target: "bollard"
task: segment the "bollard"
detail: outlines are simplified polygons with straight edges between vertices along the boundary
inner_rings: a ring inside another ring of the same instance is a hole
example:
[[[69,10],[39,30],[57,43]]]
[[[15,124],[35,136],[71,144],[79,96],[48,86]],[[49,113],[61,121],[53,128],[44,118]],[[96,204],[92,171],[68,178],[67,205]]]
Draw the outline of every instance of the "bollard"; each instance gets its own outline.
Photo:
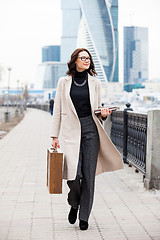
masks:
[[[127,146],[128,130],[128,116],[127,111],[133,111],[133,109],[129,107],[132,105],[129,103],[127,103],[126,105],[127,109],[126,107],[123,112],[124,117],[123,130],[123,159],[124,163],[127,163],[128,165],[127,158]]]
[[[22,114],[24,110],[22,106],[20,108],[20,113]]]
[[[16,108],[15,113],[15,117],[18,117],[19,116],[19,112],[18,108]]]
[[[27,104],[25,102],[24,106],[24,110],[25,112],[27,108]]]
[[[4,113],[5,122],[9,122],[10,120],[10,111],[9,113],[8,111]]]

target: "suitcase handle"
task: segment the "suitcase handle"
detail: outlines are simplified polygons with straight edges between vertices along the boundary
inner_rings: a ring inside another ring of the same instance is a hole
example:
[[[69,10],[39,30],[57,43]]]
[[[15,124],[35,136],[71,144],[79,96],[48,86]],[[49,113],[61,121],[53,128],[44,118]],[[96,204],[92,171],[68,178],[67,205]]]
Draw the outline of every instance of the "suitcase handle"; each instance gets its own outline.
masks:
[[[52,152],[58,152],[57,149],[57,148],[50,147],[52,148],[49,149],[54,151]]]

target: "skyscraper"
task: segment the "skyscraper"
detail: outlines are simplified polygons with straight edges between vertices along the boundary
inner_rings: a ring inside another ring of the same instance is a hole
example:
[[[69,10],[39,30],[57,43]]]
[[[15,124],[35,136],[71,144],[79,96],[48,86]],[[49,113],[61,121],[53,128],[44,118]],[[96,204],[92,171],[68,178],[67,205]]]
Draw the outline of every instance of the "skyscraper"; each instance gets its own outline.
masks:
[[[145,81],[148,77],[148,28],[142,27],[137,27],[134,26],[130,27],[124,27],[124,89],[128,91],[130,90],[129,84],[140,84]]]
[[[82,13],[78,38],[78,46],[83,46],[87,48],[92,54],[98,76],[102,83],[107,81],[111,82],[114,81],[118,81],[118,30],[117,32],[118,26],[118,0],[88,0],[86,5],[86,0],[80,0],[80,5]],[[115,71],[115,66],[116,68],[116,74]]]
[[[38,89],[47,89],[51,88],[52,89],[56,89],[57,87],[57,83],[59,78],[65,75],[66,69],[67,69],[67,65],[64,63],[59,62],[55,62],[51,61],[53,62],[45,62],[41,64],[38,65],[37,76],[37,80],[35,84],[35,87]]]
[[[70,56],[72,52],[76,49],[77,45],[77,39],[79,24],[81,16],[81,13],[79,4],[79,0],[61,0],[61,6],[63,14],[62,13],[63,19],[63,27],[61,41],[61,62],[65,63],[69,61]]]
[[[77,47],[83,47],[88,49],[92,54],[98,76],[102,83],[110,82],[115,81],[116,83],[119,79],[118,74],[118,0],[87,0],[87,5],[85,0],[72,0],[64,1],[66,0],[61,0],[61,4],[63,13],[63,34],[61,40],[61,61],[64,62],[68,61],[71,53]]]
[[[42,62],[55,61],[60,61],[60,47],[59,45],[56,45],[52,46],[44,46],[42,49]]]
[[[113,78],[113,82],[119,82],[119,45],[118,28],[118,0],[112,0],[112,4],[110,9],[112,18],[114,32],[115,46],[115,66]]]
[[[40,64],[38,65],[37,74],[37,78],[35,84],[35,88],[40,89],[56,89],[58,80],[60,77],[65,75],[67,70],[67,64],[60,61],[60,46],[46,46],[42,48],[42,64]]]

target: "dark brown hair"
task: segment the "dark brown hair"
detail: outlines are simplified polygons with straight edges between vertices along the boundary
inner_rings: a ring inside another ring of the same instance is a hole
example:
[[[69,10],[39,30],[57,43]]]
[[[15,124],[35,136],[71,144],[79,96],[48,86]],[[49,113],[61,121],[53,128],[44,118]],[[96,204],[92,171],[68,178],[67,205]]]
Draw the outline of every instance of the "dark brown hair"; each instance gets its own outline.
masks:
[[[68,71],[65,73],[71,76],[74,76],[76,71],[76,65],[75,63],[77,59],[79,53],[83,51],[85,51],[89,54],[90,58],[90,66],[87,71],[91,76],[97,75],[96,70],[95,72],[95,68],[92,57],[90,53],[87,49],[83,48],[78,48],[72,53],[70,61],[68,63]]]

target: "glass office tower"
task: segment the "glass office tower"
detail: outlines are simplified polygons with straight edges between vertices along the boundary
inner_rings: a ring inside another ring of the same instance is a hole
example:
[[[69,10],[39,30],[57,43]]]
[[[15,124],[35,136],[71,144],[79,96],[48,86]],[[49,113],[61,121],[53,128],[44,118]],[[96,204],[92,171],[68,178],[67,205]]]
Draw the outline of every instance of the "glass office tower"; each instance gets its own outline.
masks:
[[[115,46],[115,67],[113,77],[113,82],[119,82],[119,47],[118,30],[118,0],[112,0],[112,4],[110,10],[112,18],[114,32]]]
[[[47,89],[51,88],[53,89],[57,88],[57,83],[60,77],[64,76],[66,74],[67,64],[59,62],[45,62],[43,63],[38,65],[37,74],[37,80],[35,83],[35,88],[38,89]]]
[[[61,4],[63,13],[63,32],[61,40],[61,62],[67,62],[73,50],[77,47],[83,47],[88,49],[92,54],[98,76],[102,83],[110,82],[114,81],[115,82],[119,81],[118,66],[118,0],[87,0],[87,2],[84,0],[61,0]]]
[[[124,89],[128,91],[129,91],[129,84],[137,84],[137,86],[143,82],[147,79],[148,79],[148,28],[131,26],[132,27],[124,27],[124,85]]]
[[[118,81],[118,0],[88,0],[86,5],[86,0],[79,0],[82,13],[78,37],[78,47],[86,47],[92,54],[98,76],[102,83],[107,82]]]
[[[52,46],[44,46],[42,49],[42,62],[55,61],[60,61],[60,45],[54,45]]]
[[[81,13],[79,4],[79,0],[61,0],[61,7],[63,14],[62,13],[63,19],[63,25],[61,41],[61,62],[65,63],[69,61],[71,54],[76,48],[77,46],[77,39],[79,24],[81,16]]]

